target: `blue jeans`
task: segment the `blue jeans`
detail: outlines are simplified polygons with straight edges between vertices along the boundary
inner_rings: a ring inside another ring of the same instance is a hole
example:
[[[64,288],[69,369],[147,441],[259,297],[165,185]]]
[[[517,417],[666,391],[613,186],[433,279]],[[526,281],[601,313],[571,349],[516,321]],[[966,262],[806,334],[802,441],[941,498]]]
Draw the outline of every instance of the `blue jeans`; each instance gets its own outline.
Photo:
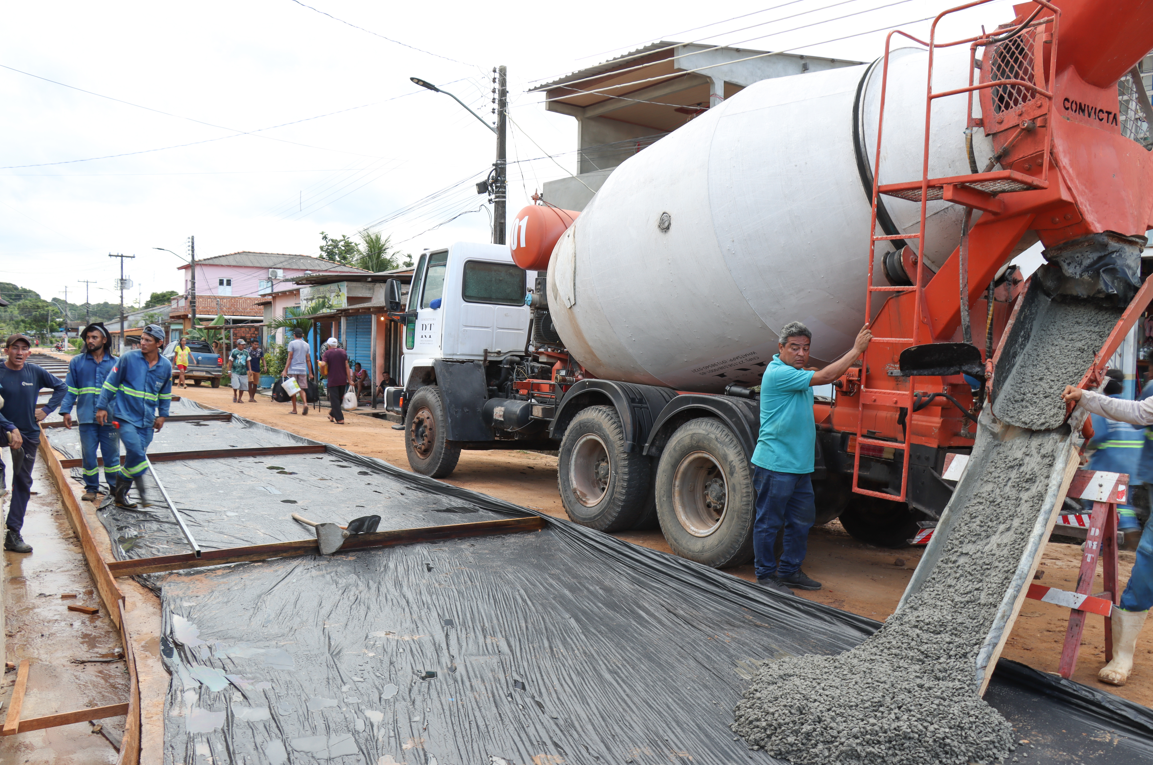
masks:
[[[21,468],[15,472],[12,478],[12,486],[10,504],[6,522],[7,527],[17,532],[21,530],[31,492],[33,469],[38,451],[38,442],[32,442],[25,436],[23,442],[23,462]]]
[[[1153,520],[1149,520],[1146,524],[1136,552],[1136,560],[1120,601],[1120,608],[1129,611],[1146,611],[1153,607]]]
[[[120,464],[119,441],[116,428],[110,423],[103,426],[93,423],[79,425],[83,467],[82,471],[84,479],[85,488],[90,491],[96,491],[99,487],[99,475],[98,454],[103,457],[104,467],[104,479],[110,489],[114,488],[115,481],[120,474]]]
[[[761,579],[778,575],[787,576],[799,570],[807,552],[807,536],[815,521],[815,497],[811,482],[811,474],[795,474],[775,472],[754,465],[754,486],[756,493],[756,514],[753,531],[756,577]],[[783,527],[783,550],[778,568],[774,551],[776,540]]]
[[[146,451],[152,440],[155,431],[151,425],[139,428],[129,423],[121,422],[119,430],[120,439],[124,446],[125,455],[122,465],[122,473],[128,480],[144,474],[147,470]]]

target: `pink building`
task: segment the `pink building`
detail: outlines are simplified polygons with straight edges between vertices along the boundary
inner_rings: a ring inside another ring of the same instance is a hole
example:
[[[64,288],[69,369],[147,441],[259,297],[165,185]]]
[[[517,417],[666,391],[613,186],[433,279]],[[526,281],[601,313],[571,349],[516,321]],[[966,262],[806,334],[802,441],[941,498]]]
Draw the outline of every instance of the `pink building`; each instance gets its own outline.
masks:
[[[196,260],[195,286],[197,305],[197,318],[201,324],[209,322],[221,313],[231,322],[248,321],[260,321],[265,315],[263,306],[257,304],[262,296],[299,289],[290,280],[295,277],[327,272],[336,273],[365,273],[360,269],[305,255],[249,252],[238,252]],[[184,273],[184,286],[183,295],[174,299],[171,320],[182,323],[186,330],[191,326],[189,299],[192,281],[191,266],[186,264],[179,267]]]

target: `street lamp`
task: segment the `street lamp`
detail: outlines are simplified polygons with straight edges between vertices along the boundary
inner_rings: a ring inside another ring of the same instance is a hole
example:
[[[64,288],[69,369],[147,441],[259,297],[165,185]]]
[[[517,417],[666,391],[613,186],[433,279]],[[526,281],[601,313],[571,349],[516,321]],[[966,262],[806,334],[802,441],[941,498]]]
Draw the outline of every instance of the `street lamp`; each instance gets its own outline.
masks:
[[[190,286],[190,328],[196,328],[198,325],[197,321],[196,282],[194,237],[189,237],[190,251],[190,259],[187,260],[182,256],[166,248],[156,247],[152,249],[168,252],[190,264],[190,271],[191,275]]]
[[[496,86],[497,123],[495,127],[486,122],[482,117],[453,94],[417,77],[409,77],[414,84],[436,93],[444,93],[452,98],[496,135],[496,160],[494,164],[493,182],[488,186],[492,193],[494,223],[493,228],[493,244],[505,244],[506,194],[506,114],[507,88],[506,67],[500,66],[494,69],[494,82]],[[478,184],[479,194],[484,192]]]

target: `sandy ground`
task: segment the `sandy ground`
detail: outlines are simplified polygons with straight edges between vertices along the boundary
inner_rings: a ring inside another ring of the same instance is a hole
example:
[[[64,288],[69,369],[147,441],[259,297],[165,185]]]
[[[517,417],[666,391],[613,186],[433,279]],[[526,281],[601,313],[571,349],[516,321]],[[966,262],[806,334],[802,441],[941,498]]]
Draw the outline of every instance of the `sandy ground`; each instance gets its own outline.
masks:
[[[804,570],[826,586],[819,592],[798,592],[801,597],[882,621],[894,610],[922,554],[918,548],[896,551],[873,547],[854,540],[835,521],[812,531]],[[329,422],[325,410],[310,409],[308,416],[290,414],[291,407],[259,395],[255,403],[232,404],[230,389],[189,386],[178,393],[204,405],[227,411],[316,440],[331,443],[409,470],[402,434],[389,421],[368,415],[368,408],[348,413],[343,427]],[[554,456],[524,451],[465,451],[454,473],[444,481],[562,518],[566,518],[557,487],[557,462]],[[1069,614],[1066,609],[1027,599],[1002,655],[1049,673],[1057,670]],[[1140,643],[1134,672],[1127,687],[1117,688],[1099,683],[1095,674],[1105,661],[1103,619],[1091,616],[1086,626],[1074,680],[1153,707],[1153,619],[1147,624]],[[1073,591],[1080,563],[1080,548],[1072,545],[1050,543],[1039,566],[1042,584]],[[659,531],[622,533],[615,535],[644,547],[670,552]],[[1121,581],[1127,578],[1134,559],[1133,552],[1121,552]],[[748,580],[755,579],[751,565],[728,569],[729,574]],[[1103,590],[1099,573],[1094,592]]]

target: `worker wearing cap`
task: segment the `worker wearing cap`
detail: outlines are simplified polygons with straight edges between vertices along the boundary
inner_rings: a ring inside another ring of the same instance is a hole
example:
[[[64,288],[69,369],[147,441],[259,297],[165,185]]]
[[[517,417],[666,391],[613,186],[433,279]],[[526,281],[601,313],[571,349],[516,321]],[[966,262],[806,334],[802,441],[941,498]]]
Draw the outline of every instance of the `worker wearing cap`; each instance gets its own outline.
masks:
[[[119,434],[125,453],[121,473],[114,491],[116,505],[133,510],[137,506],[128,498],[128,490],[135,481],[141,504],[148,505],[143,480],[148,467],[146,452],[154,433],[161,429],[169,413],[172,395],[172,365],[159,353],[165,338],[163,328],[152,323],[142,330],[140,348],[126,353],[118,360],[102,386],[103,390],[97,404],[96,420],[101,426],[113,419],[119,423]]]
[[[807,369],[812,334],[801,322],[789,322],[779,334],[779,352],[767,367],[762,378],[758,441],[752,458],[754,487],[756,492],[753,542],[757,582],[769,589],[789,595],[791,589],[818,590],[823,586],[800,570],[807,551],[807,536],[815,521],[815,496],[811,480],[815,465],[815,424],[813,387],[832,383],[842,376],[867,347],[872,336],[867,324],[861,329],[851,350],[836,361],[819,370]],[[783,551],[778,565],[774,549],[778,534],[782,535]]]
[[[31,495],[32,473],[40,437],[40,422],[58,406],[68,391],[65,383],[38,365],[26,362],[31,353],[32,341],[23,334],[12,334],[6,340],[7,357],[0,369],[0,395],[4,400],[0,412],[0,446],[6,445],[11,447],[14,469],[11,500],[6,522],[5,550],[21,553],[31,553],[33,548],[22,539],[21,532],[28,501]],[[45,388],[53,389],[53,395],[45,406],[37,407],[39,392]],[[3,486],[3,475],[0,471],[0,490]]]
[[[230,352],[229,359],[231,365],[230,372],[231,387],[233,391],[233,403],[244,403],[244,392],[247,387],[249,357],[246,348],[246,340],[238,339],[235,348]]]
[[[103,323],[96,322],[86,327],[81,335],[85,343],[85,352],[70,361],[66,380],[67,392],[60,407],[65,427],[72,428],[72,407],[76,406],[80,437],[85,489],[82,500],[95,501],[99,498],[99,475],[98,454],[102,455],[104,478],[110,494],[113,490],[120,473],[120,447],[116,429],[110,422],[100,426],[96,421],[96,405],[102,391],[102,385],[117,361],[111,354],[110,336]]]
[[[1125,685],[1132,670],[1137,641],[1153,602],[1153,523],[1147,523],[1137,547],[1135,562],[1118,607],[1113,608],[1111,617],[1113,660],[1099,671],[1098,678],[1103,682],[1114,685]],[[1115,398],[1067,385],[1061,397],[1068,403],[1074,403],[1090,413],[1137,426],[1153,426],[1153,397],[1138,401]]]

